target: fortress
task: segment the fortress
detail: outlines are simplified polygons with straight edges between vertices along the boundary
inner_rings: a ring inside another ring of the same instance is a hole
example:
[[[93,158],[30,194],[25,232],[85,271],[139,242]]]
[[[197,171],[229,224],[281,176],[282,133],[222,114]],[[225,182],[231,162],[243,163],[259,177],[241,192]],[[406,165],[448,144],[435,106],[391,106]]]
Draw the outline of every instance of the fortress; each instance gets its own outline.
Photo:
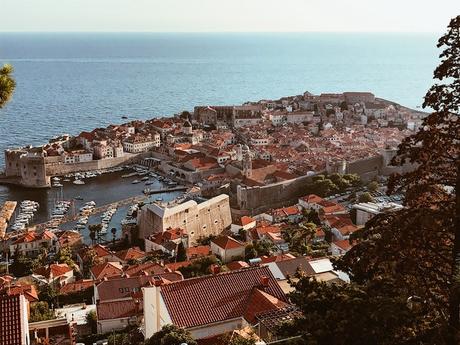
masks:
[[[295,203],[297,199],[305,194],[305,187],[311,180],[312,176],[302,176],[294,179],[279,182],[263,186],[247,186],[236,183],[232,183],[231,188],[232,205],[234,213],[243,214],[257,214],[272,208],[276,208]],[[356,174],[360,176],[363,181],[368,181],[379,175],[388,176],[397,172],[402,173],[410,170],[414,167],[408,164],[401,167],[395,167],[390,165],[391,160],[396,154],[396,149],[382,150],[380,155],[351,162],[341,161],[327,163],[326,171],[316,172],[319,174],[331,174],[335,173],[344,174]]]
[[[64,162],[60,156],[47,156],[46,152],[40,147],[34,148],[5,150],[5,175],[0,178],[0,183],[14,184],[32,188],[46,188],[51,186],[51,177],[77,172],[91,171],[110,168],[129,163],[141,159],[146,156],[150,156],[150,153],[136,154],[126,154],[120,157],[116,157],[97,160],[90,160],[82,162],[68,163]]]
[[[232,222],[228,195],[222,194],[211,199],[199,203],[193,200],[188,201],[171,207],[164,207],[157,204],[150,204],[143,206],[138,215],[139,234],[139,238],[143,239],[154,233],[162,232],[170,228],[178,228],[187,229],[187,233],[189,237],[190,245],[196,244],[198,238],[211,235],[218,235],[225,229],[230,226]]]

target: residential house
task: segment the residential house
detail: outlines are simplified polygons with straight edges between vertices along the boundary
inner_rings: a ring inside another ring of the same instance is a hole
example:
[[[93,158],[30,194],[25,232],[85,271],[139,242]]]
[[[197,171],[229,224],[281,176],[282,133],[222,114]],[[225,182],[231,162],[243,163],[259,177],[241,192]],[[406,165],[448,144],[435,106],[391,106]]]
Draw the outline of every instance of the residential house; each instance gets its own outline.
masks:
[[[231,226],[230,230],[231,230],[233,234],[238,234],[241,230],[248,231],[253,228],[256,227],[256,219],[253,218],[248,216],[242,216],[239,221],[236,222],[231,224]]]
[[[99,280],[108,277],[121,276],[123,273],[123,269],[121,263],[117,262],[105,262],[100,264],[92,266],[90,270],[91,274],[91,278],[94,280]]]
[[[353,246],[348,239],[343,239],[345,240],[340,240],[332,242],[330,248],[331,252],[333,256],[340,256],[346,254]]]
[[[105,278],[98,284],[94,288],[98,320],[98,333],[104,333],[122,329],[131,324],[135,324],[142,315],[143,302],[142,302],[143,296],[141,292],[142,287],[152,286],[156,284],[167,284],[184,279],[181,274],[174,272],[166,272],[161,274],[152,276],[142,274],[142,275],[131,277],[122,277],[109,279]]]
[[[73,269],[69,265],[65,264],[51,264],[39,268],[33,272],[32,277],[36,280],[41,284],[48,285],[56,285],[60,287],[65,285],[75,280],[74,275]]]
[[[29,231],[22,235],[10,245],[10,253],[13,255],[17,252],[25,256],[30,257],[36,257],[41,253],[42,249],[46,248],[48,252],[57,252],[59,248],[59,243],[56,235],[51,232],[46,230],[41,233],[38,233],[34,230]]]
[[[245,244],[229,236],[221,236],[214,238],[211,242],[211,252],[222,260],[222,262],[227,263],[236,260],[244,258],[245,252]]]
[[[146,252],[150,252],[159,250],[171,256],[176,256],[178,246],[181,242],[186,249],[188,246],[188,237],[184,229],[178,228],[173,229],[168,229],[162,232],[152,234],[144,240]]]
[[[147,339],[157,332],[166,324],[173,324],[179,327],[183,327],[191,333],[192,337],[199,340],[230,332],[257,323],[257,316],[261,313],[273,310],[280,310],[290,305],[286,297],[267,267],[253,267],[189,279],[169,284],[157,284],[153,286],[143,288],[144,304],[144,334]]]

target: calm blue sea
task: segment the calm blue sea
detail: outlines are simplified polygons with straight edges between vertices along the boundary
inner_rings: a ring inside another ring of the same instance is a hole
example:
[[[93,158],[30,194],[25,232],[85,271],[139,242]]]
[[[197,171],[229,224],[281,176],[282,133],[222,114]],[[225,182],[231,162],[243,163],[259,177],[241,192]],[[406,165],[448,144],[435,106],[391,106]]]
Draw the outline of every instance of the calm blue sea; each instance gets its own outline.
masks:
[[[420,106],[426,90],[432,83],[432,72],[437,63],[436,35],[422,34],[365,34],[299,33],[277,34],[159,34],[144,33],[76,34],[63,33],[52,34],[0,33],[0,64],[8,62],[14,65],[17,88],[12,102],[0,111],[0,152],[11,146],[42,143],[52,136],[63,133],[73,133],[122,121],[121,116],[125,115],[132,119],[144,119],[171,114],[202,104],[239,104],[246,101],[300,94],[307,90],[311,92],[372,91],[377,95],[413,107]],[[0,165],[4,162],[1,154]]]

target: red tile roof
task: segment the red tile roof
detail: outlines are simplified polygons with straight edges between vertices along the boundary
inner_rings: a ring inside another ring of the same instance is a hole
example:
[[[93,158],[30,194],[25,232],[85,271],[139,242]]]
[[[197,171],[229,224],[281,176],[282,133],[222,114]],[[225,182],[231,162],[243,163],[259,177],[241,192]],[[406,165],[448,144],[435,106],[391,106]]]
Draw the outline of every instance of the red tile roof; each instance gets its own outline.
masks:
[[[220,236],[212,240],[212,242],[221,248],[226,250],[231,249],[240,248],[245,246],[244,244],[229,236]]]
[[[82,279],[84,280],[79,280],[65,285],[60,289],[60,293],[63,294],[69,294],[84,291],[90,288],[92,288],[96,281],[91,279]]]
[[[242,217],[241,218],[241,225],[244,226],[249,224],[256,221],[254,220],[256,219],[251,218],[253,217],[244,216]]]
[[[34,285],[30,284],[26,284],[24,285],[15,285],[10,287],[8,294],[11,295],[18,295],[23,294],[27,300],[31,303],[33,302],[37,302],[39,299],[37,291]]]
[[[184,267],[190,266],[192,263],[192,261],[184,261],[182,262],[171,263],[165,264],[165,266],[166,268],[174,272],[175,270],[176,272],[179,268]]]
[[[352,243],[351,245],[349,241],[350,240],[338,240],[340,241],[336,241],[332,242],[333,244],[342,249],[346,251],[347,251],[353,247]]]
[[[274,217],[286,217],[294,215],[297,215],[301,213],[298,207],[296,206],[289,206],[291,207],[286,207],[273,210],[272,213]]]
[[[249,267],[249,264],[243,261],[234,261],[227,264],[226,265],[227,268],[231,271],[240,269],[244,268]]]
[[[268,267],[255,267],[207,276],[194,278],[162,286],[161,294],[173,323],[181,327],[192,327],[242,317],[245,313],[254,288],[263,288],[265,292],[286,303],[287,299]],[[262,277],[268,277],[266,287],[262,287]]]
[[[148,275],[155,275],[165,273],[165,267],[162,266],[157,263],[150,262],[146,262],[146,263],[139,264],[128,266],[128,267],[124,269],[124,273],[130,277],[147,274]]]
[[[263,264],[264,264],[272,262],[276,262],[293,259],[295,258],[295,256],[291,254],[279,254],[281,255],[267,257],[269,256],[264,256],[260,257],[262,265]]]
[[[208,256],[211,252],[211,250],[210,246],[206,245],[204,245],[202,246],[190,247],[186,249],[187,258],[191,259],[204,256]]]
[[[98,320],[107,320],[112,319],[125,318],[137,315],[139,313],[143,303],[137,303],[133,300],[124,300],[122,301],[117,301],[102,303],[97,304],[96,309],[97,307],[97,314]]]
[[[96,265],[91,268],[91,272],[95,279],[101,279],[105,277],[110,277],[122,275],[123,271],[119,266],[112,262],[107,262],[100,264]]]
[[[302,200],[308,203],[315,203],[315,204],[325,200],[317,195],[313,194],[310,194],[301,198]]]
[[[251,323],[253,323],[257,320],[255,318],[257,314],[269,311],[283,308],[288,306],[288,303],[277,298],[257,288],[254,288],[247,304],[247,308],[244,314],[245,319]]]
[[[98,295],[101,302],[105,301],[114,300],[118,300],[123,299],[130,298],[133,293],[139,292],[141,287],[148,286],[153,286],[155,281],[162,281],[162,279],[158,277],[154,276],[138,276],[134,277],[123,277],[105,280],[101,281],[97,286]]]
[[[134,248],[129,248],[129,249],[116,252],[116,256],[122,260],[122,261],[126,261],[143,258],[146,254],[141,250],[137,247],[132,247]]]
[[[13,244],[27,243],[36,241],[45,240],[50,240],[58,238],[54,234],[49,231],[45,230],[44,232],[40,233],[38,233],[34,231],[29,231],[23,235],[18,238]]]
[[[54,278],[61,276],[73,270],[72,269],[72,268],[66,264],[51,264],[47,267],[42,267],[34,271],[35,274],[43,276],[47,278],[47,279]]]
[[[91,248],[94,249],[97,255],[97,256],[101,258],[112,254],[106,247],[99,244],[97,244]]]

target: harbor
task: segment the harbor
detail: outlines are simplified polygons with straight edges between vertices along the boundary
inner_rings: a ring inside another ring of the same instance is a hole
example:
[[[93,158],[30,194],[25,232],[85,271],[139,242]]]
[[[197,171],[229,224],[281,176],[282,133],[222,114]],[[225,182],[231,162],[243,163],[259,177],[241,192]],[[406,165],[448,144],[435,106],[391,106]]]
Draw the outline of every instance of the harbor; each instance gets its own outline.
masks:
[[[141,166],[130,166],[107,173],[99,173],[89,172],[85,174],[66,175],[53,179],[53,187],[46,189],[37,189],[18,187],[0,186],[0,206],[4,205],[3,209],[11,209],[14,202],[25,207],[26,215],[20,214],[21,209],[18,205],[16,212],[12,211],[7,221],[0,220],[0,234],[3,227],[7,237],[12,237],[24,231],[27,227],[32,226],[39,230],[47,229],[52,230],[78,230],[82,235],[85,243],[91,243],[88,226],[94,224],[102,224],[103,229],[100,235],[112,240],[111,228],[115,228],[117,233],[113,234],[118,238],[121,233],[121,224],[126,217],[131,205],[141,202],[163,201],[168,202],[182,197],[187,188],[176,183]],[[81,184],[74,184],[75,180],[84,182]],[[87,212],[89,203],[91,207],[91,212]],[[17,223],[18,216],[21,222]],[[148,188],[150,193],[145,193]]]

